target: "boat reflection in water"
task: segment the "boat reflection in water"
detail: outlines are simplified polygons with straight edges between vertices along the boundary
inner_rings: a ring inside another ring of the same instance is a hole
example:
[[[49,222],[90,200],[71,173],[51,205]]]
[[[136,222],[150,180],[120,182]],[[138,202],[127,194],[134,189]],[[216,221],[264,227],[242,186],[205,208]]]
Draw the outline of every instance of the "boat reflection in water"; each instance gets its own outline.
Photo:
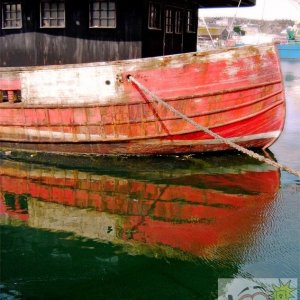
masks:
[[[253,242],[265,217],[266,211],[274,199],[279,187],[280,173],[275,169],[248,159],[230,155],[225,157],[210,156],[206,158],[193,157],[185,158],[147,158],[125,159],[120,163],[105,162],[97,169],[73,169],[6,160],[0,160],[1,167],[0,174],[1,219],[11,223],[17,218],[32,228],[68,232],[79,236],[120,245],[124,251],[130,254],[140,254],[157,257],[171,257],[185,259],[196,257],[204,257],[208,259],[221,258],[233,252],[228,250],[242,251]],[[234,156],[235,166],[232,162]]]

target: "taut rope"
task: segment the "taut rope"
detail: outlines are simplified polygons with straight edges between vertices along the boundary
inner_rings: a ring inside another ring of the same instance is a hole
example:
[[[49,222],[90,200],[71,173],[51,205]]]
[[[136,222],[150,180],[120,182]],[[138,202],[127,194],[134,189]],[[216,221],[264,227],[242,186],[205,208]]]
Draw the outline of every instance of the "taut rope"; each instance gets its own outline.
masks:
[[[146,94],[147,94],[158,103],[162,105],[171,111],[176,115],[180,117],[200,130],[208,134],[218,140],[247,155],[267,164],[285,171],[297,176],[300,177],[300,172],[283,165],[265,157],[256,153],[253,151],[239,145],[219,135],[212,131],[208,128],[196,122],[187,116],[180,112],[163,100],[159,98],[142,84],[133,77],[134,76],[129,75],[127,79],[136,85],[136,86]]]

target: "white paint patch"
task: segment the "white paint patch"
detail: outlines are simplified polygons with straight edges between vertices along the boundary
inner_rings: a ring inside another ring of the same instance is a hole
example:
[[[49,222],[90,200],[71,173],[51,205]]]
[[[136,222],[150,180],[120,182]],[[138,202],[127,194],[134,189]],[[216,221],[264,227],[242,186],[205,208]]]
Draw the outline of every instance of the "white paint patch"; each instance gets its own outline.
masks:
[[[116,97],[119,87],[116,81],[116,72],[112,66],[97,66],[95,67],[67,68],[63,69],[35,70],[21,73],[21,83],[23,102],[30,104],[73,104],[97,102],[102,103],[113,97]]]

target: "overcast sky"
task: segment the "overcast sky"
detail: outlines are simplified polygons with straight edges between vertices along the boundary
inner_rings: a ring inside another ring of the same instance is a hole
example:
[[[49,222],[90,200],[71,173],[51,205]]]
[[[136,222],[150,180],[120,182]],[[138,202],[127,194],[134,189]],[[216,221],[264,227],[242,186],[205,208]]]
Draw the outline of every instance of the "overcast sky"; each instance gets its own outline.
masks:
[[[199,9],[199,16],[210,17],[226,16],[227,17],[237,17],[262,20],[290,19],[296,21],[300,21],[300,0],[256,0],[256,6],[248,8],[242,8],[234,9],[230,8],[216,9]]]

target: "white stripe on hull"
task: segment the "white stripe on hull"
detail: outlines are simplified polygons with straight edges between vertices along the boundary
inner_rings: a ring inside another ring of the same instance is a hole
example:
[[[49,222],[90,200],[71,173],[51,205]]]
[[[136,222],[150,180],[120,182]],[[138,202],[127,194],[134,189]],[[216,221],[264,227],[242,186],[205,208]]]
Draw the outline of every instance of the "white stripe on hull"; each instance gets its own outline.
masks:
[[[226,139],[232,142],[238,143],[256,140],[267,139],[274,139],[278,138],[281,132],[282,131],[270,131],[272,132],[263,133],[237,137],[227,138]],[[223,143],[216,139],[211,139],[209,140],[181,140],[177,141],[172,140],[168,141],[169,140],[164,140],[160,141],[160,144],[167,145],[165,144],[180,145],[200,145],[198,144],[207,145],[214,145],[223,144]],[[151,142],[146,141],[145,144],[154,144],[158,142],[156,141]]]
[[[100,135],[90,134],[66,133],[62,132],[46,131],[33,129],[23,128],[18,128],[19,134],[14,132],[11,128],[5,127],[0,128],[0,133],[2,136],[0,140],[4,141],[17,141],[11,136],[18,135],[27,136],[27,141],[36,140],[41,140],[45,139],[50,142],[58,142],[62,143],[67,142],[72,142],[76,143],[85,142],[114,142],[116,143],[124,141],[132,141],[126,136],[118,135],[118,138],[114,135],[109,136],[107,135],[104,137]],[[146,145],[160,144],[161,145],[176,145],[180,146],[185,145],[213,145],[224,144],[217,139],[193,140],[161,140],[158,136],[158,138],[143,139],[139,139],[139,143],[143,143]],[[273,131],[269,132],[243,136],[233,137],[228,139],[233,142],[237,143],[242,142],[265,139],[275,139],[279,137],[281,131]]]

